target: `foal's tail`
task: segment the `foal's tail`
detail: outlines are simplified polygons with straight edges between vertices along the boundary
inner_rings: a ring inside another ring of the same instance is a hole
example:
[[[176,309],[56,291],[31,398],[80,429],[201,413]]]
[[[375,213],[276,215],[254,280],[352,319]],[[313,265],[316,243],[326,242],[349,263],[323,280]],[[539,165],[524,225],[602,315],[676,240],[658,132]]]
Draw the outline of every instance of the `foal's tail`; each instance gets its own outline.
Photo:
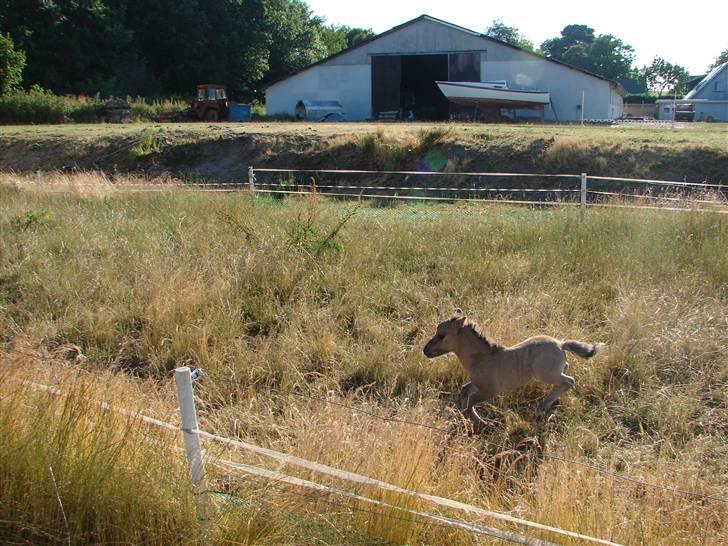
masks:
[[[593,344],[572,340],[567,340],[561,343],[561,348],[564,350],[569,351],[583,358],[588,359],[596,355],[599,348],[599,344]]]

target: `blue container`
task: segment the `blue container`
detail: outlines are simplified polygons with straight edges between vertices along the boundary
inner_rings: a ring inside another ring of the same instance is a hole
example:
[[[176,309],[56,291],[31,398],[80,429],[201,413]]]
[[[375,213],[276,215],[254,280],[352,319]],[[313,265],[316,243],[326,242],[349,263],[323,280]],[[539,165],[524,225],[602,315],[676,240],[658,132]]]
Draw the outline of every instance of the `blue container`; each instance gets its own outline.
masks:
[[[231,103],[229,105],[229,121],[235,121],[242,122],[251,120],[252,110],[251,104]]]

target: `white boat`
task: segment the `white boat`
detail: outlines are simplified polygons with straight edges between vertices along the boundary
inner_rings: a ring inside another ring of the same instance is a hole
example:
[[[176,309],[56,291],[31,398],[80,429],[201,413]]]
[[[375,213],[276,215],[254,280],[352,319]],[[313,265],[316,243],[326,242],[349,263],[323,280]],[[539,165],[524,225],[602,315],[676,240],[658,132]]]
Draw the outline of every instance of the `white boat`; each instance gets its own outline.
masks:
[[[490,82],[459,82],[435,81],[441,91],[449,101],[462,104],[490,104],[494,106],[501,105],[505,107],[514,106],[532,107],[549,104],[551,95],[546,91],[537,91],[509,89],[504,81]]]

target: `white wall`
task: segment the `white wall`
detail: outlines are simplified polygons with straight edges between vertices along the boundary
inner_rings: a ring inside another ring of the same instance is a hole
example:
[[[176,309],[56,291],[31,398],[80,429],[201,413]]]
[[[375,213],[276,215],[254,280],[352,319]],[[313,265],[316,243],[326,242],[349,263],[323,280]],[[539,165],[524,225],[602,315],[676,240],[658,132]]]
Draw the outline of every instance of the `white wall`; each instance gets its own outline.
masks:
[[[521,87],[549,91],[555,112],[549,105],[545,109],[545,119],[552,121],[577,121],[581,119],[582,90],[585,96],[584,119],[614,119],[620,117],[623,111],[623,99],[613,86],[607,81],[596,78],[577,70],[542,59],[530,56],[529,60],[508,60],[492,61],[489,54],[487,61],[481,63],[481,77],[482,81],[497,80],[507,80],[509,86],[516,88]],[[522,111],[523,115],[528,115],[528,111]]]
[[[342,104],[345,118],[349,120],[365,119],[371,117],[371,65],[352,65],[334,66],[322,65],[306,70],[272,86],[266,92],[266,104],[268,115],[283,114],[294,115],[296,103],[300,100],[336,100]]]

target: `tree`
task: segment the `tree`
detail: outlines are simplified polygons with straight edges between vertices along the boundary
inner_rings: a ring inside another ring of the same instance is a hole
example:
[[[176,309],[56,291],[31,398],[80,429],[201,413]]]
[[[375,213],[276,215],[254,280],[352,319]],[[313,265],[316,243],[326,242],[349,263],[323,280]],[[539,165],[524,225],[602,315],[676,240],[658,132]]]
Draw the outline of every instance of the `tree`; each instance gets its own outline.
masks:
[[[653,90],[658,97],[663,95],[666,91],[670,91],[670,94],[682,94],[686,83],[689,78],[689,73],[685,68],[679,65],[673,64],[661,58],[656,56],[653,60],[651,64],[643,68],[642,72],[647,83],[651,90]]]
[[[611,79],[626,78],[633,75],[634,49],[612,34],[596,35],[593,29],[585,25],[572,24],[565,27],[561,32],[561,36],[544,41],[540,46],[546,56],[558,60]]]
[[[26,64],[26,58],[25,53],[21,50],[16,50],[13,41],[8,34],[6,37],[0,34],[0,96],[4,95],[21,83],[23,70]]]
[[[546,56],[562,60],[568,49],[574,46],[581,45],[589,46],[594,40],[594,30],[585,25],[572,24],[565,27],[561,32],[561,36],[544,41],[541,45],[541,49]]]
[[[300,0],[268,0],[268,14],[265,29],[271,39],[269,49],[268,72],[265,78],[266,82],[276,81],[306,66],[326,57],[329,53],[321,35],[322,19],[313,15],[306,3]]]
[[[375,36],[374,32],[370,29],[356,28],[349,27],[344,25],[340,26],[330,25],[322,27],[321,36],[329,55],[333,55],[343,50],[354,46]]]
[[[28,58],[24,81],[29,84],[38,84],[59,93],[83,93],[110,92],[114,88],[117,70],[116,62],[121,62],[132,39],[132,34],[124,25],[126,9],[126,0],[0,0],[0,27],[9,32],[17,46],[25,51]]]
[[[326,47],[328,56],[333,55],[347,48],[348,44],[346,32],[342,30],[342,27],[337,27],[333,25],[323,26],[321,32],[321,37],[323,42]]]
[[[712,71],[715,68],[727,62],[728,62],[728,49],[726,49],[716,58],[714,62],[708,69],[708,71]]]
[[[190,96],[196,83],[225,83],[233,99],[248,100],[260,96],[260,84],[284,77],[330,54],[355,44],[373,35],[370,30],[346,27],[325,27],[322,19],[314,15],[303,0],[118,0],[0,0],[0,29],[8,32],[16,47],[28,56],[23,83],[27,86],[38,85],[59,94],[79,94],[167,96],[172,95]]]
[[[485,31],[486,36],[493,38],[530,51],[535,51],[534,44],[524,36],[514,27],[507,25],[500,19],[495,19]]]
[[[357,27],[352,28],[346,27],[342,27],[348,29],[346,33],[348,47],[352,47],[373,38],[376,34],[370,29],[359,28]]]

